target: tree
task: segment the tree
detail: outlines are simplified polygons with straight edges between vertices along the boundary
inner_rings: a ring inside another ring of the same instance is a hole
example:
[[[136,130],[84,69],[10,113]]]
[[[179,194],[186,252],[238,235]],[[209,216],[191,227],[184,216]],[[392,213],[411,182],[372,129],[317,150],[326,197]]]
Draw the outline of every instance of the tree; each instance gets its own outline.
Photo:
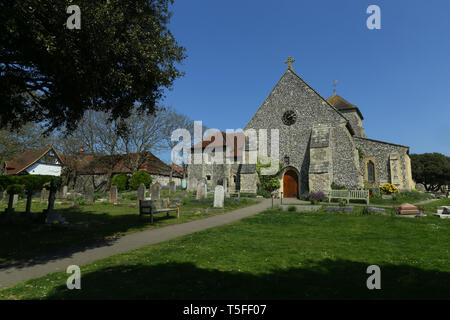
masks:
[[[426,153],[422,154],[410,154],[413,179],[417,182],[424,185],[427,191],[438,191],[443,186],[450,184],[450,157],[444,155],[439,153]]]
[[[132,173],[136,172],[142,165],[146,159],[148,151],[155,152],[165,149],[167,149],[166,141],[163,128],[167,127],[168,118],[167,113],[163,107],[157,107],[154,115],[145,114],[136,107],[132,110],[131,116],[123,121],[124,126],[121,138],[120,149],[124,155],[123,159],[125,165],[130,169]]]
[[[0,129],[5,127],[20,128],[24,122],[44,122],[47,130],[64,127],[68,131],[73,131],[88,109],[107,112],[112,119],[127,118],[137,102],[142,111],[153,113],[157,101],[163,97],[164,89],[172,87],[174,80],[183,75],[174,65],[185,59],[185,49],[178,44],[167,26],[171,17],[169,6],[174,0],[138,0],[132,1],[110,0],[103,1],[81,0],[76,1],[81,11],[81,30],[69,30],[66,26],[68,1],[52,0],[43,2],[39,0],[23,0],[19,1],[0,1],[0,86]]]
[[[6,129],[0,130],[0,165],[5,161],[11,160],[14,155],[28,149],[35,149],[42,148],[52,143],[52,137],[43,135],[43,129],[40,124],[31,123],[27,123],[22,126],[21,130],[13,130],[9,125]]]
[[[144,184],[146,187],[150,187],[151,183],[152,183],[152,179],[151,175],[144,171],[136,171],[129,180],[129,185],[132,190],[136,190],[139,188],[140,184]]]
[[[188,130],[193,137],[194,126],[192,121],[186,115],[176,112],[172,107],[166,107],[164,111],[165,115],[165,123],[166,125],[161,128],[163,134],[164,140],[169,149],[172,150],[176,145],[179,141],[172,141],[171,137],[173,132],[177,129],[184,129]],[[172,160],[172,164],[170,174],[170,182],[172,179],[174,168],[174,164]],[[183,164],[184,172],[186,171],[186,164]]]

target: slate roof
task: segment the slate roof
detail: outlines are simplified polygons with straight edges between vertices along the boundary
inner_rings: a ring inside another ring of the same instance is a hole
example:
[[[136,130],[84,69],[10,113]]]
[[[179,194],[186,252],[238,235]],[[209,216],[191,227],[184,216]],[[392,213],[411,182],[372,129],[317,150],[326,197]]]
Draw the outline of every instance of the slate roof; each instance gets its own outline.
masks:
[[[6,174],[10,175],[19,174],[23,172],[38,161],[50,151],[53,151],[60,161],[64,163],[61,156],[57,153],[55,149],[51,145],[44,148],[37,149],[31,150],[26,150],[14,156],[12,160],[6,162]]]

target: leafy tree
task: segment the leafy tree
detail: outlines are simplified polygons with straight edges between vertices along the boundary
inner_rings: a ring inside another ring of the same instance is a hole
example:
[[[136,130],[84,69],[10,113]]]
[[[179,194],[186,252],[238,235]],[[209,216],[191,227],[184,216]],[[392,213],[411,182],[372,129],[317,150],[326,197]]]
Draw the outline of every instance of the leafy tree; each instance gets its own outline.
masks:
[[[450,184],[450,157],[444,155],[439,153],[426,153],[422,154],[410,154],[413,179],[418,183],[424,184],[426,191],[438,191],[443,186]]]
[[[152,182],[152,178],[151,175],[144,171],[136,171],[129,180],[129,185],[132,190],[136,190],[138,189],[140,184],[143,183],[146,187],[150,186]]]
[[[116,174],[118,175],[114,175],[112,179],[112,183],[111,184],[117,187],[118,191],[123,191],[127,190],[128,186],[128,176],[125,174]]]
[[[24,122],[45,122],[47,130],[63,127],[69,131],[73,130],[87,109],[109,112],[112,119],[126,118],[137,101],[141,110],[153,113],[156,102],[163,97],[164,90],[171,88],[175,79],[183,75],[174,64],[184,61],[185,49],[178,44],[167,26],[171,17],[169,6],[174,0],[137,0],[133,1],[111,0],[98,1],[86,0],[75,1],[81,11],[81,29],[68,30],[65,24],[70,15],[65,12],[72,1],[50,0],[44,2],[40,0],[22,0],[18,1],[0,1],[0,86],[0,129],[10,125],[14,128],[20,128]]]

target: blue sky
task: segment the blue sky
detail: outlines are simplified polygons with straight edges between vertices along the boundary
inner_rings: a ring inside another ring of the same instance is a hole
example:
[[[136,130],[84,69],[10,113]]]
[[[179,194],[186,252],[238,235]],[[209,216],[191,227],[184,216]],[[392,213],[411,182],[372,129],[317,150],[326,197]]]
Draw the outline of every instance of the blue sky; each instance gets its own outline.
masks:
[[[164,103],[172,106],[195,120],[201,120],[209,128],[230,129],[243,128],[270,92],[287,68],[284,62],[289,55],[295,58],[294,70],[325,98],[332,94],[333,80],[338,79],[337,93],[359,107],[365,118],[364,123],[367,137],[410,146],[410,153],[438,152],[450,155],[450,28],[450,0],[406,1],[317,0],[311,1],[275,0],[226,0],[175,0],[170,28],[178,42],[186,48],[188,57],[180,67],[187,75],[176,81],[172,91],[168,91]],[[366,27],[367,7],[376,3],[381,9],[381,30],[370,30]],[[169,160],[170,155],[161,155],[164,160]]]

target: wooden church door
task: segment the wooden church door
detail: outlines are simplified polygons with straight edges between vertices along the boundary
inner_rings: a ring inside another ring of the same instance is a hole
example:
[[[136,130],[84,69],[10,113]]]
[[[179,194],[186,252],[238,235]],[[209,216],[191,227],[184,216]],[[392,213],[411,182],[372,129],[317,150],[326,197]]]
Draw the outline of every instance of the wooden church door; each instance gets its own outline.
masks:
[[[283,197],[288,198],[298,198],[298,177],[297,173],[293,170],[289,170],[284,174],[283,179]]]

